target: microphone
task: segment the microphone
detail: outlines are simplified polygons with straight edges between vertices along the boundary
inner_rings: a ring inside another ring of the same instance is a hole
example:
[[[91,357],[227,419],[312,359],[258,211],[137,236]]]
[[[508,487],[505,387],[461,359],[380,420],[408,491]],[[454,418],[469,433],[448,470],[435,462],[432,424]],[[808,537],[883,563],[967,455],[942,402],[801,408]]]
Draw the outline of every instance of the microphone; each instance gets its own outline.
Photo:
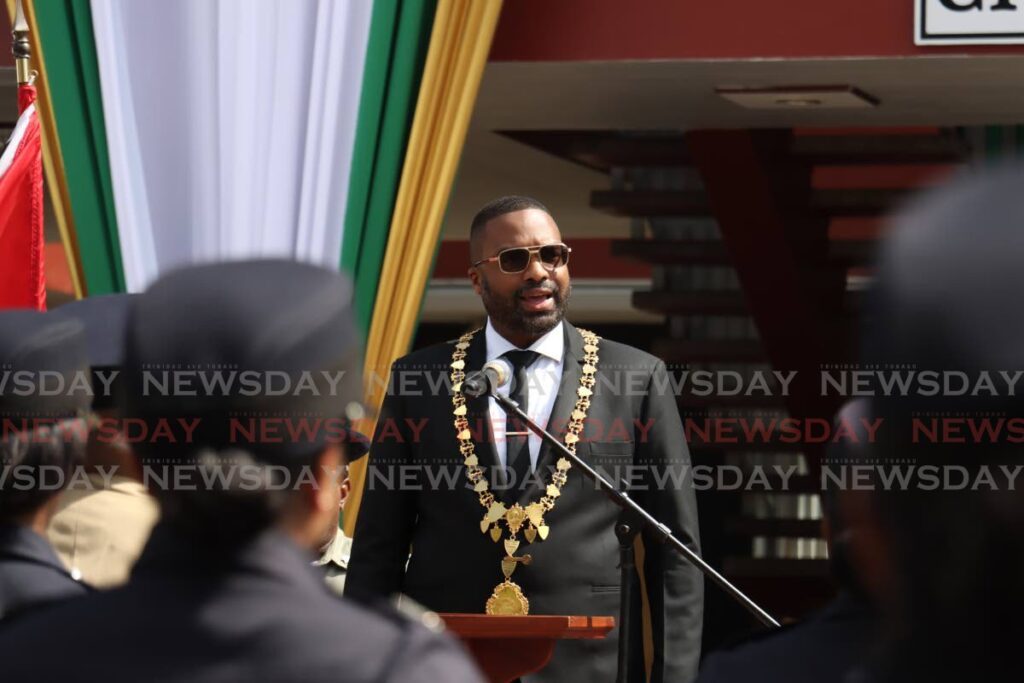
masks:
[[[486,363],[480,371],[469,373],[463,382],[463,393],[472,397],[478,397],[509,383],[512,377],[512,366],[507,360],[499,358]]]

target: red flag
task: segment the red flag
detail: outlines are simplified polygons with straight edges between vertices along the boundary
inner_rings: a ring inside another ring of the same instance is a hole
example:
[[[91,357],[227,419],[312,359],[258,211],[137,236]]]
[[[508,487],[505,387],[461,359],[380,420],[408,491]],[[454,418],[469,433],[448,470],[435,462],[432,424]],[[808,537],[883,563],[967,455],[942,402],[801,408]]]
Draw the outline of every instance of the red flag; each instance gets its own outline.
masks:
[[[34,308],[45,311],[46,299],[44,260],[43,207],[43,177],[41,157],[41,131],[35,104],[36,91],[33,85],[19,85],[19,106],[21,114],[0,159],[0,308]]]

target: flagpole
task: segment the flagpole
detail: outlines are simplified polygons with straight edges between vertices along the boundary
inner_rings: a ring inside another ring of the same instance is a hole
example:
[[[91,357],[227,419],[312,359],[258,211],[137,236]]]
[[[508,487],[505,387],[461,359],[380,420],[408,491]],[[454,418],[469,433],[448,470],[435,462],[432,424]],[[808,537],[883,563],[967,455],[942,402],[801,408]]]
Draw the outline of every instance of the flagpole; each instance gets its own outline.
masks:
[[[13,38],[12,51],[15,61],[17,81],[19,85],[31,84],[34,79],[30,69],[29,60],[31,53],[29,37],[29,26],[22,5],[22,0],[16,0],[16,12],[12,32]]]

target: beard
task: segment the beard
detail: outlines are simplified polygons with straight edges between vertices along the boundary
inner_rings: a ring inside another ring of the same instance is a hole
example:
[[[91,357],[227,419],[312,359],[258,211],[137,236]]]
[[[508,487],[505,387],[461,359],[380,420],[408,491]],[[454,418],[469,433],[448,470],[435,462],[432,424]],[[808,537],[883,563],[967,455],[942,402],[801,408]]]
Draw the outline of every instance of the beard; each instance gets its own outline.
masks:
[[[490,318],[504,327],[522,332],[531,336],[541,336],[551,330],[563,320],[571,292],[571,283],[562,290],[551,280],[545,285],[526,285],[518,289],[509,297],[503,297],[494,293],[490,288],[486,278],[481,278],[482,302]],[[545,289],[551,293],[554,306],[553,310],[532,313],[521,310],[520,301],[524,292],[536,289]]]

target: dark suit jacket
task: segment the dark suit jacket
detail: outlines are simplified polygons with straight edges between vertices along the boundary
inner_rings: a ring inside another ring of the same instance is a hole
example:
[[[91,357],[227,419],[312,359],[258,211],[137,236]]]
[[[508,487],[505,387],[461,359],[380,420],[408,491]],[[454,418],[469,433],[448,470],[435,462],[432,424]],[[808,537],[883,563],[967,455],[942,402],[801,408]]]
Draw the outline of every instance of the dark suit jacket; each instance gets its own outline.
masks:
[[[504,547],[479,530],[484,511],[467,482],[454,431],[450,387],[439,380],[448,377],[453,341],[418,351],[394,362],[392,384],[379,416],[354,541],[345,594],[362,599],[401,592],[431,609],[444,612],[482,613],[493,588],[503,580],[500,565]],[[636,349],[604,339],[600,343],[597,385],[577,454],[612,477],[633,467],[633,497],[691,547],[698,551],[698,521],[691,477],[658,488],[652,471],[689,474],[690,459],[674,397],[664,384],[666,369],[660,360]],[[530,614],[619,615],[618,545],[613,531],[619,511],[574,467],[554,509],[544,517],[551,530],[547,541],[524,544],[516,552],[532,554],[532,565],[518,568],[512,577],[530,599]],[[648,541],[644,571],[653,621],[655,654],[653,681],[686,682],[695,675],[700,647],[703,596],[701,574],[669,549]],[[616,631],[603,641],[562,641],[550,665],[532,680],[571,681],[611,681],[616,671]],[[562,432],[575,403],[584,352],[581,334],[567,322],[563,377],[549,423],[553,431]],[[475,432],[476,452],[490,481],[498,464],[490,439],[486,398],[467,399],[469,424]],[[466,370],[481,368],[486,357],[484,331],[477,332],[467,352]],[[545,444],[537,463],[546,483],[557,456]],[[538,485],[524,490],[520,503],[535,501],[542,495]],[[640,653],[640,608],[632,628],[637,634],[635,653]]]
[[[698,683],[802,683],[841,683],[854,668],[868,658],[878,630],[878,622],[866,602],[845,592],[818,613],[797,625],[766,633],[763,638],[708,657],[698,679]]]
[[[27,527],[10,524],[0,524],[0,620],[10,619],[48,604],[84,595],[89,591],[86,587],[73,579],[61,562],[47,540]]]
[[[273,681],[356,681],[479,682],[478,673],[458,644],[402,617],[380,615],[330,594],[318,569],[309,565],[312,558],[279,533],[269,531],[231,554],[197,545],[159,524],[126,586],[90,596],[23,618],[0,632],[0,654],[4,680],[19,681]]]

